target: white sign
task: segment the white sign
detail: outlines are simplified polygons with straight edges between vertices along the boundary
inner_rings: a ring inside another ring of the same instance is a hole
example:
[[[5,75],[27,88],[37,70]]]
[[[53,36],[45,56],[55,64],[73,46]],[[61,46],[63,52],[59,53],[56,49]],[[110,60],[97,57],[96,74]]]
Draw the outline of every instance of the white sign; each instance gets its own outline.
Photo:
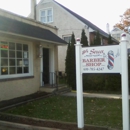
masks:
[[[81,61],[82,69],[82,73],[120,73],[121,69],[120,56],[120,45],[115,45],[111,46],[106,46],[90,47],[85,47],[81,49]]]

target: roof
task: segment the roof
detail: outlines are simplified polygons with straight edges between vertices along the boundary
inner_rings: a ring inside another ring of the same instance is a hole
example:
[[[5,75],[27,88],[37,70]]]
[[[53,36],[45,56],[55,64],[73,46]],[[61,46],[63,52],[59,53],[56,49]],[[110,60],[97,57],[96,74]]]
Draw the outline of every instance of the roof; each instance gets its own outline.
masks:
[[[23,36],[26,36],[38,39],[43,40],[54,42],[61,44],[68,44],[65,41],[60,38],[55,34],[53,33],[49,30],[36,26],[32,25],[19,21],[18,21],[14,19],[9,18],[1,16],[0,17],[0,31],[3,31],[7,33],[19,34]]]
[[[54,2],[56,3],[67,11],[75,17],[81,21],[85,24],[89,26],[87,27],[89,27],[96,31],[100,31],[98,32],[103,36],[108,38],[110,36],[108,34],[95,25],[86,19],[77,14],[64,6],[59,3],[55,1]],[[113,38],[114,41],[117,42],[119,42],[117,40]]]

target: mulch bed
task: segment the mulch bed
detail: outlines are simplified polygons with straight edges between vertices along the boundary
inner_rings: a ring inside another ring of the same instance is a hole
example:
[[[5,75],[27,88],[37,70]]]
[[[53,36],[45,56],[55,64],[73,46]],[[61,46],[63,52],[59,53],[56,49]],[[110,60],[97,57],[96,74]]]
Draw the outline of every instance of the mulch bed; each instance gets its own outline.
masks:
[[[34,100],[38,98],[42,98],[43,96],[43,98],[48,95],[48,96],[51,94],[44,92],[38,92],[28,95],[16,98],[8,100],[0,101],[0,109],[5,107],[14,105],[19,103],[20,105],[20,103],[27,102],[34,99]]]
[[[77,128],[77,124],[73,123],[67,123],[55,121],[45,120],[40,119],[32,118],[21,116],[16,116],[9,114],[0,113],[0,120],[5,121],[13,122],[17,123],[26,124],[30,125],[43,127],[54,128],[65,130],[80,130]],[[89,126],[85,125],[84,130],[108,130],[108,128],[103,127]]]
[[[39,119],[26,117],[22,116],[17,116],[9,114],[7,114],[0,112],[0,120],[5,121],[13,122],[18,123],[31,125],[36,126],[47,127],[51,128],[55,128],[65,130],[79,130],[76,123],[67,123],[54,121],[46,120]],[[27,96],[25,96],[18,98],[13,99],[6,101],[4,101],[0,102],[0,108],[6,107],[12,105],[22,102],[29,100],[30,100],[42,97],[43,98],[47,96],[48,95],[50,94],[43,92],[38,92]],[[84,130],[108,130],[108,128],[104,127],[100,127],[85,125]]]

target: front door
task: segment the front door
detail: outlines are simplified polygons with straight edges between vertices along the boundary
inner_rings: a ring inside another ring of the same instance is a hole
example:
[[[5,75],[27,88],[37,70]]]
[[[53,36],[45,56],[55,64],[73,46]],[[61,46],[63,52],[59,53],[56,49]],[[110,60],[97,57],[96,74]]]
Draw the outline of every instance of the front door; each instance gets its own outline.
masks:
[[[49,84],[49,49],[47,48],[43,48],[43,80],[44,84]]]

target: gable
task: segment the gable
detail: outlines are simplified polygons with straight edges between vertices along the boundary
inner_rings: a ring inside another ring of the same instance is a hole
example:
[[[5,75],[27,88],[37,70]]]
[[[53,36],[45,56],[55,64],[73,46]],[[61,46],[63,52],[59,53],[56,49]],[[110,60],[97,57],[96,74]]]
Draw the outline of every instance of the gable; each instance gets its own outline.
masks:
[[[71,32],[68,34],[72,34],[72,32],[73,28],[75,30],[83,29],[84,26],[85,28],[85,24],[83,23],[72,15],[58,5],[53,1],[54,2],[45,3],[47,4],[42,4],[37,7],[37,20],[40,21],[40,11],[43,10],[49,9],[52,8],[53,14],[53,20],[54,18],[53,22],[49,23],[46,23],[52,26],[56,26],[59,30],[59,31],[63,30],[61,31],[66,31],[70,30]]]
[[[54,1],[52,0],[42,0],[37,4],[40,5],[38,4],[43,4],[48,3]]]
[[[95,31],[99,31],[100,34],[105,37],[109,37],[109,35],[98,27],[86,19],[77,14],[66,7],[55,1],[54,2],[60,6],[72,15],[79,20],[84,24],[88,26]]]
[[[116,27],[111,31],[120,31],[122,30]]]

